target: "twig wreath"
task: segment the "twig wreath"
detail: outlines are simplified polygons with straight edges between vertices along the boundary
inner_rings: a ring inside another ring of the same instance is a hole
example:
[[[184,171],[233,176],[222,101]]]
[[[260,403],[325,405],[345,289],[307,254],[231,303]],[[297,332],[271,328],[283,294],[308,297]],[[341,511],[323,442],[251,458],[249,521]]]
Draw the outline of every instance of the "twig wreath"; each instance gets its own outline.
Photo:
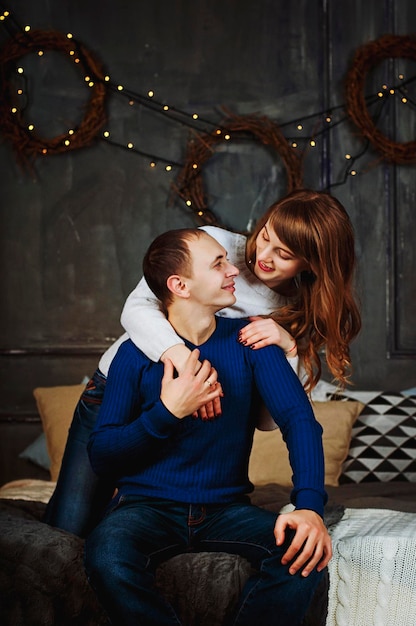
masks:
[[[220,125],[221,129],[208,133],[193,136],[188,143],[185,163],[172,186],[174,191],[196,214],[204,224],[218,224],[217,218],[208,208],[209,202],[202,175],[202,167],[214,154],[217,146],[227,140],[232,141],[240,140],[249,137],[254,138],[264,145],[269,146],[279,155],[286,169],[287,181],[287,193],[303,186],[302,166],[301,157],[294,151],[276,123],[266,117],[253,115],[243,116],[228,114],[228,117]]]
[[[369,113],[364,93],[365,81],[368,72],[379,63],[389,58],[406,58],[416,61],[416,39],[408,36],[385,35],[358,48],[354,56],[351,68],[348,72],[346,78],[346,107],[348,115],[360,130],[363,136],[368,139],[387,161],[400,164],[409,164],[416,161],[416,141],[412,141],[403,143],[392,141],[379,130]]]
[[[29,165],[38,154],[56,154],[84,147],[91,144],[106,120],[105,104],[106,92],[104,81],[104,72],[102,66],[84,46],[58,31],[38,31],[18,33],[0,49],[0,128],[5,138],[11,142],[17,154],[18,160],[25,165]],[[23,56],[31,52],[38,52],[44,50],[53,50],[65,53],[79,65],[83,73],[83,81],[86,75],[90,77],[91,95],[85,109],[84,117],[77,127],[70,131],[51,138],[45,138],[38,135],[35,130],[30,130],[22,112],[16,105],[16,90],[12,90],[11,76],[16,73],[15,62]]]

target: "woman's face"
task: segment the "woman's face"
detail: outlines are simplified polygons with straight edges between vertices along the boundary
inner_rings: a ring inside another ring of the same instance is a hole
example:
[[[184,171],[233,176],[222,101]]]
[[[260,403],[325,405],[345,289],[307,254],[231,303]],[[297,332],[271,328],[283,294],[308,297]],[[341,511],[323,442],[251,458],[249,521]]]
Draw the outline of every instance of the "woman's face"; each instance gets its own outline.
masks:
[[[269,287],[275,289],[279,287],[284,287],[301,271],[310,270],[308,263],[302,259],[298,257],[286,246],[279,239],[268,221],[259,233],[256,239],[256,259],[254,269],[255,276]]]

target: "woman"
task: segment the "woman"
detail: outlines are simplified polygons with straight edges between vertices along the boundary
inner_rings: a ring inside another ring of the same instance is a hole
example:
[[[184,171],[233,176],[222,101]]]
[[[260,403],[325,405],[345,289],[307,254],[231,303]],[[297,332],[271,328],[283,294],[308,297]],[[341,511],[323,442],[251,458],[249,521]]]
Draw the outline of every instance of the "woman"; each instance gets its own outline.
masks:
[[[201,227],[226,248],[231,262],[239,268],[240,274],[236,281],[236,305],[219,313],[229,317],[251,317],[256,314],[271,316],[266,321],[257,317],[244,329],[239,340],[254,349],[274,343],[282,347],[294,366],[297,352],[301,356],[305,370],[304,387],[310,392],[320,378],[322,366],[319,352],[324,348],[328,370],[341,388],[347,384],[351,365],[349,345],[361,328],[360,314],[353,293],[353,278],[355,259],[353,227],[347,213],[338,200],[326,193],[307,190],[297,190],[271,206],[258,223],[254,232],[249,238],[215,227]],[[137,345],[154,361],[168,356],[178,369],[189,353],[164,317],[155,298],[143,279],[126,301],[121,318],[122,324]]]
[[[353,294],[353,276],[355,261],[353,228],[347,213],[340,203],[329,194],[308,190],[297,190],[270,207],[249,238],[217,227],[202,227],[227,249],[229,259],[241,272],[235,280],[237,301],[235,305],[218,313],[230,317],[250,317],[253,321],[242,330],[238,340],[254,350],[273,343],[281,346],[294,369],[298,369],[298,350],[303,366],[302,378],[306,390],[311,391],[321,375],[320,350],[325,347],[328,369],[340,386],[347,384],[351,363],[348,345],[360,330],[360,315]],[[110,364],[120,344],[128,337],[154,361],[168,357],[180,371],[189,351],[167,321],[155,297],[143,279],[126,301],[121,320],[127,332],[114,343],[101,358],[98,368],[85,390],[76,408],[69,434],[56,489],[48,505],[44,521],[84,537],[98,521],[113,492],[113,487],[98,480],[90,466],[87,450],[87,443],[99,409]],[[220,409],[218,405],[206,407],[200,411],[200,418],[212,418]],[[261,425],[262,429],[275,427],[275,423]]]

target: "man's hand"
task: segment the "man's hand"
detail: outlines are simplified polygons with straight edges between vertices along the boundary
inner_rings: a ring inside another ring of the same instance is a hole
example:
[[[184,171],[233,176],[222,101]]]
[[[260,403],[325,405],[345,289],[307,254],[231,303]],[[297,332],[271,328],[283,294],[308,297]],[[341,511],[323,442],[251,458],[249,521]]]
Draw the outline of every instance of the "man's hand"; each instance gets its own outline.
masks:
[[[181,419],[196,412],[200,407],[216,400],[222,395],[222,389],[220,383],[217,382],[217,372],[206,359],[201,365],[199,361],[199,350],[196,349],[191,352],[181,373],[175,378],[174,375],[174,364],[166,357],[164,365],[164,375],[162,379],[161,392],[160,398],[163,403],[170,412],[178,418]]]
[[[285,538],[285,530],[290,529],[294,530],[295,534],[288,549],[282,558],[282,564],[287,564],[294,560],[289,569],[289,574],[294,574],[301,569],[301,575],[306,577],[316,567],[319,572],[326,567],[332,556],[332,548],[331,539],[322,519],[317,513],[311,510],[303,509],[287,513],[279,514],[275,526],[274,532],[277,545],[283,545]]]
[[[271,318],[265,318],[257,316],[253,316],[249,318],[251,323],[242,328],[239,334],[239,340],[242,344],[255,349],[261,348],[272,344],[281,347],[288,357],[293,357],[297,355],[296,342],[294,338],[281,326]]]
[[[184,344],[176,344],[165,351],[162,355],[160,359],[164,364],[169,360],[172,361],[176,371],[180,374],[184,371],[191,352]],[[222,412],[221,405],[222,392],[218,397],[199,408],[193,415],[196,419],[198,416],[203,420],[208,420],[220,416]],[[199,359],[196,366],[201,367]],[[218,385],[221,384],[217,382]]]

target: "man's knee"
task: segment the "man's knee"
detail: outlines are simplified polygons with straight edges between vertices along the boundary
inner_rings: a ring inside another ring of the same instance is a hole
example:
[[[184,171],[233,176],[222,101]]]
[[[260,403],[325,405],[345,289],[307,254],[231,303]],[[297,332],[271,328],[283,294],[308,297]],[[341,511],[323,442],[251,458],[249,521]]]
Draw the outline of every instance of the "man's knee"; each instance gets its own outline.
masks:
[[[101,585],[105,587],[115,585],[129,578],[130,573],[134,570],[135,576],[140,577],[140,572],[146,570],[148,563],[148,557],[135,550],[133,546],[127,545],[127,541],[119,542],[119,532],[114,533],[112,528],[109,529],[98,526],[85,540],[84,557],[84,565],[88,578],[93,581],[101,581]]]

